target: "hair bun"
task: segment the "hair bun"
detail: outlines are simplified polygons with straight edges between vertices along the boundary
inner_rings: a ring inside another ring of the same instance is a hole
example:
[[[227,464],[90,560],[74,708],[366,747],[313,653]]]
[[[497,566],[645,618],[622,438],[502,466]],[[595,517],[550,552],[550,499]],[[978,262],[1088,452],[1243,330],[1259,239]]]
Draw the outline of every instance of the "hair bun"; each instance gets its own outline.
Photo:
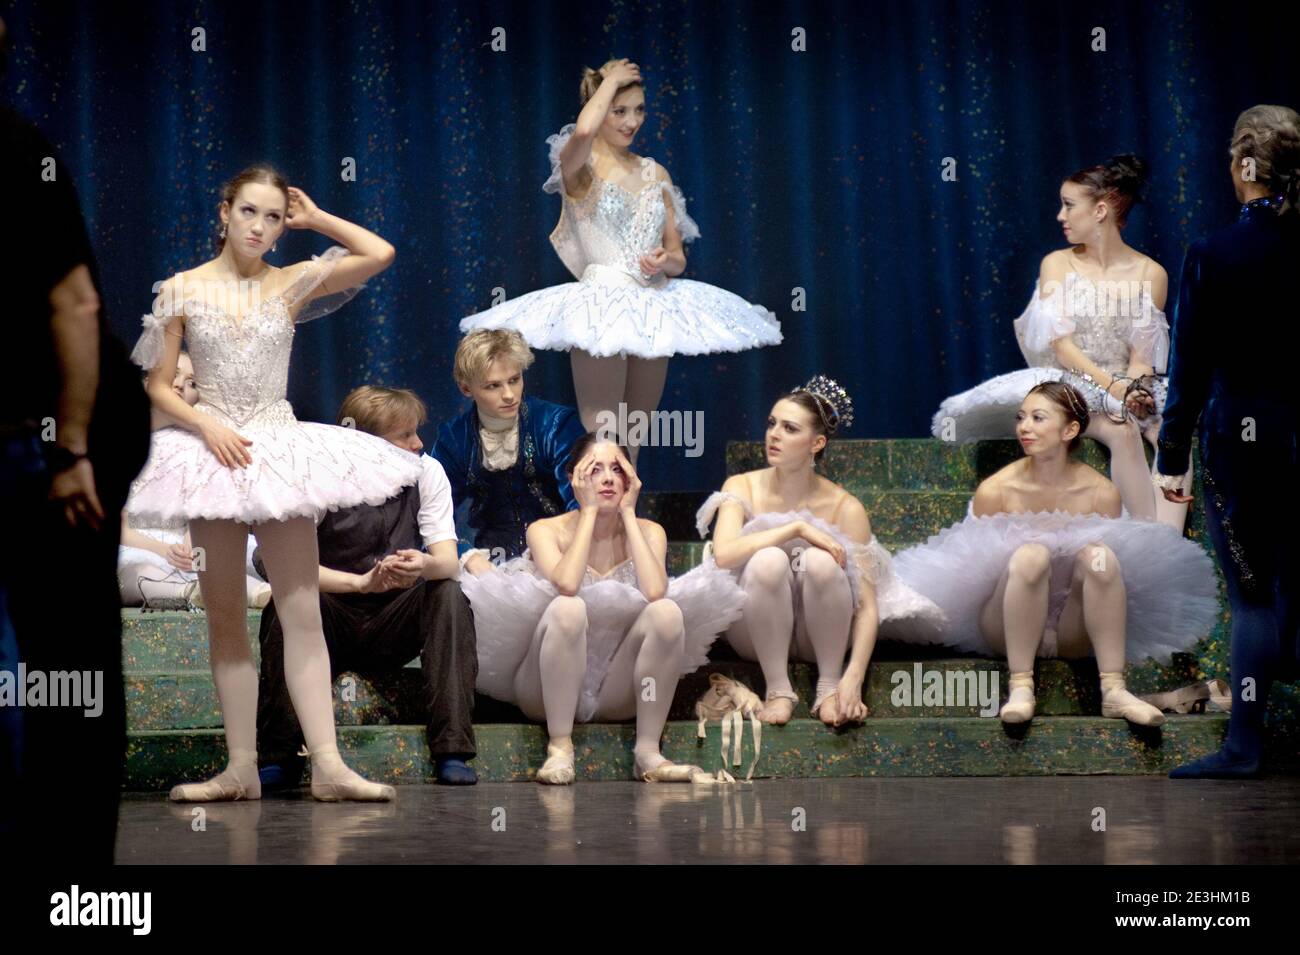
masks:
[[[1134,201],[1140,201],[1142,191],[1148,179],[1148,165],[1144,160],[1133,154],[1121,154],[1112,157],[1104,164],[1112,186],[1123,193],[1134,197]]]

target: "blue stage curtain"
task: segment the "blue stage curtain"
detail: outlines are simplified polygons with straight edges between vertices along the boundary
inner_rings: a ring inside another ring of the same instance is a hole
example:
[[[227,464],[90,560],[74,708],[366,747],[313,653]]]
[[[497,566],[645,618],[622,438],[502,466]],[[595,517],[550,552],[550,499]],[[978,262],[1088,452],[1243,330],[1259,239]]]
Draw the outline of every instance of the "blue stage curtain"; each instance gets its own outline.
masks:
[[[1152,164],[1149,203],[1132,214],[1125,239],[1163,263],[1174,282],[1188,241],[1235,216],[1225,148],[1235,114],[1260,101],[1300,106],[1292,30],[1250,23],[1251,11],[1214,2],[743,2],[249,3],[226,0],[69,4],[20,0],[4,13],[15,45],[3,96],[55,140],[80,191],[101,264],[113,327],[133,341],[154,283],[211,255],[219,184],[251,160],[270,159],[328,210],[371,227],[398,247],[398,262],[345,311],[300,328],[289,396],[303,419],[332,420],[343,394],[363,381],[413,387],[429,401],[434,422],[463,406],[449,374],[459,318],[487,306],[497,286],[511,296],[571,279],[548,244],[560,201],[540,190],[548,171],[544,138],[577,117],[580,68],[624,55],[640,63],[647,82],[648,120],[633,149],[662,162],[683,190],[704,237],[689,247],[687,276],[719,285],[775,310],[785,326],[785,344],[755,352],[674,360],[662,408],[704,413],[706,441],[699,459],[668,448],[642,455],[645,486],[667,490],[717,487],[726,439],[759,436],[773,396],[820,371],[841,380],[857,402],[857,421],[846,437],[922,437],[941,398],[1022,363],[1010,327],[1030,295],[1041,256],[1063,243],[1055,217],[1059,182],[1069,172],[1120,151],[1136,151]],[[541,352],[527,383],[534,394],[572,402],[568,356]],[[270,261],[285,264],[326,247],[321,236],[292,234]],[[340,179],[345,156],[356,160],[356,182]],[[956,182],[940,178],[945,156],[956,160]],[[791,310],[795,288],[806,295],[806,311]],[[1096,29],[1105,30],[1105,52],[1093,50]],[[807,51],[791,49],[802,29]],[[201,27],[207,50],[192,49]]]

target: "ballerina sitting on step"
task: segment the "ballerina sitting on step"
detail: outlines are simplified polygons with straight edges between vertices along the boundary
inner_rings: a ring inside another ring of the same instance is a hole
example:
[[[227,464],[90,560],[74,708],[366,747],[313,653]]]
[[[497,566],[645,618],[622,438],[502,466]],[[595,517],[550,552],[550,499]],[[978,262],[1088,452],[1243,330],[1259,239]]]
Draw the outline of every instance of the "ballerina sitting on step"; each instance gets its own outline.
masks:
[[[673,580],[666,573],[667,536],[660,524],[636,517],[635,508],[641,484],[622,447],[592,432],[574,442],[566,467],[579,509],[536,521],[527,528],[528,551],[489,574],[463,576],[461,584],[474,612],[479,662],[478,690],[518,706],[528,718],[547,722],[549,755],[535,777],[539,783],[568,784],[575,780],[574,721],[636,719],[635,778],[649,782],[711,782],[713,778],[696,766],[673,764],[660,753],[660,742],[679,678],[706,663],[709,646],[741,613],[745,596],[729,574],[704,564]]]
[[[705,561],[735,573],[746,596],[745,614],[725,635],[740,656],[760,662],[767,691],[758,719],[776,725],[790,721],[798,700],[788,674],[789,655],[817,663],[818,679],[811,714],[832,727],[863,720],[869,714],[861,691],[881,621],[911,618],[936,623],[941,617],[938,607],[902,584],[892,572],[889,552],[873,538],[867,512],[859,500],[841,486],[815,473],[832,435],[853,422],[852,402],[842,388],[830,378],[815,376],[808,384],[780,397],[769,414],[765,439],[767,468],[735,475],[705,501],[697,514],[697,526],[702,537],[716,516],[711,554]]]
[[[1168,664],[1171,652],[1185,650],[1210,631],[1219,611],[1212,563],[1205,550],[1168,525],[1122,516],[1120,492],[1110,480],[1089,466],[1071,458],[1089,424],[1089,407],[1072,385],[1046,381],[1030,389],[1017,414],[1016,432],[1026,455],[979,483],[964,520],[894,557],[898,576],[941,606],[948,618],[944,642],[970,652],[1006,654],[1010,673],[1010,697],[999,713],[1005,723],[1028,723],[1035,711],[1033,668],[1035,656],[1081,658],[1093,652],[1100,672],[1102,715],[1149,726],[1162,724],[1164,715],[1126,690],[1123,669],[1126,659],[1137,662],[1150,656]]]

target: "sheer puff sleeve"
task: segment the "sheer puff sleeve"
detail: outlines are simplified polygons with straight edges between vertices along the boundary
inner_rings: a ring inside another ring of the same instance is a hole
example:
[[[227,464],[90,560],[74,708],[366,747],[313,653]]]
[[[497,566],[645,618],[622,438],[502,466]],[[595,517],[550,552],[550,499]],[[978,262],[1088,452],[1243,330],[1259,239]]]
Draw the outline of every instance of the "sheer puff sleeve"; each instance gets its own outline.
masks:
[[[156,297],[151,311],[142,316],[142,332],[129,357],[137,365],[146,370],[152,370],[163,358],[166,329],[173,319],[184,314],[184,303],[181,293],[183,286],[177,278],[163,284]]]
[[[667,191],[673,212],[675,223],[684,244],[699,238],[701,234],[697,224],[686,211],[685,204],[685,198],[681,190],[668,179],[662,182],[663,189]]]
[[[1165,313],[1154,306],[1148,295],[1144,294],[1141,315],[1132,322],[1129,339],[1133,352],[1133,357],[1142,362],[1151,365],[1156,374],[1164,374],[1168,365],[1170,346],[1170,337],[1169,326]]]
[[[291,311],[310,296],[332,273],[338,261],[351,254],[349,250],[341,246],[332,246],[319,256],[313,256],[309,262],[303,263],[299,273],[281,294],[286,305]],[[324,294],[304,302],[294,318],[297,324],[322,317],[336,310],[357,295],[364,285],[359,285]]]
[[[1013,322],[1017,339],[1027,363],[1032,367],[1040,367],[1054,364],[1054,354],[1051,347],[1053,342],[1074,333],[1077,327],[1075,321],[1067,315],[1065,307],[1065,292],[1061,283],[1049,283],[1048,294],[1044,296],[1041,288],[1037,283],[1031,300],[1025,311]]]
[[[549,148],[549,160],[552,171],[543,186],[543,192],[564,194],[564,186],[561,167],[560,154],[576,128],[576,124],[571,123],[563,126],[559,132],[548,137],[546,141]],[[587,164],[590,168],[591,162],[589,158]]]

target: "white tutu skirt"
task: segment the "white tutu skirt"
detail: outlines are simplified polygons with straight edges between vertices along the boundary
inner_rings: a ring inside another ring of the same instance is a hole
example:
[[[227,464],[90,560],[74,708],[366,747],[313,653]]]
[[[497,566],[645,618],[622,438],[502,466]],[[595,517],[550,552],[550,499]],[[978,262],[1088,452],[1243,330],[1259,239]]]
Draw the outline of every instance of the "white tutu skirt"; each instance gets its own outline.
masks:
[[[1068,374],[1057,367],[1029,367],[992,378],[966,391],[947,398],[932,418],[932,435],[943,440],[961,443],[1014,437],[1016,414],[1030,389],[1045,381],[1059,381]],[[1078,389],[1087,402],[1091,414],[1119,413],[1120,403],[1111,395],[1102,395],[1099,389],[1085,385]],[[1156,413],[1138,421],[1143,432],[1159,429],[1166,395],[1166,381],[1159,378],[1155,390]]]
[[[462,574],[461,585],[474,613],[479,668],[476,689],[498,700],[516,704],[514,680],[530,646],[532,636],[545,610],[558,594],[553,585],[530,570],[533,565],[528,558],[520,556],[481,576]],[[575,719],[585,723],[594,718],[598,696],[610,664],[630,628],[649,602],[636,587],[618,580],[603,579],[585,584],[577,594],[587,606],[587,663]],[[707,662],[708,651],[715,639],[742,615],[745,596],[730,574],[711,565],[701,565],[670,581],[666,598],[676,602],[684,618],[685,648],[680,664],[680,675],[690,674]]]
[[[866,546],[851,539],[840,528],[813,515],[808,511],[761,514],[748,520],[742,529],[742,535],[757,533],[788,524],[796,520],[803,520],[836,539],[850,559],[850,569],[856,568],[858,572],[848,574],[855,609],[860,602],[860,592],[863,581],[873,586],[880,634],[883,638],[903,640],[922,640],[942,622],[942,613],[935,603],[909,586],[895,572],[890,552],[874,538]],[[802,538],[793,538],[781,548],[792,554],[812,546]],[[802,587],[795,590],[796,599],[795,614],[799,615]],[[731,572],[739,577],[740,569]]]
[[[253,444],[247,449],[253,461],[247,468],[222,466],[198,433],[171,426],[154,432],[148,462],[132,485],[126,509],[133,525],[169,526],[195,519],[230,519],[252,524],[306,516],[318,520],[327,512],[362,504],[379,504],[418,480],[422,471],[418,456],[365,432],[332,425],[296,422],[289,411],[285,421],[231,427]]]
[[[1085,546],[1104,542],[1117,557],[1127,594],[1127,660],[1136,663],[1151,657],[1167,665],[1171,652],[1187,650],[1212,630],[1220,611],[1212,560],[1203,548],[1162,523],[1077,515],[1059,512],[968,517],[920,544],[894,554],[894,570],[906,583],[938,604],[947,618],[941,641],[960,650],[983,654],[990,652],[979,628],[980,613],[994,591],[1013,553],[1023,544],[1035,542],[1045,545],[1052,555],[1049,612],[1039,656],[1056,656],[1056,630],[1069,592],[1075,557]]]
[[[741,351],[782,342],[780,324],[773,312],[720,288],[698,281],[675,278],[660,284],[644,285],[618,269],[593,264],[586,269],[582,280],[531,292],[461,320],[459,328],[463,334],[476,329],[510,329],[518,331],[533,348],[547,350],[579,349],[599,358],[616,355],[650,358]]]

